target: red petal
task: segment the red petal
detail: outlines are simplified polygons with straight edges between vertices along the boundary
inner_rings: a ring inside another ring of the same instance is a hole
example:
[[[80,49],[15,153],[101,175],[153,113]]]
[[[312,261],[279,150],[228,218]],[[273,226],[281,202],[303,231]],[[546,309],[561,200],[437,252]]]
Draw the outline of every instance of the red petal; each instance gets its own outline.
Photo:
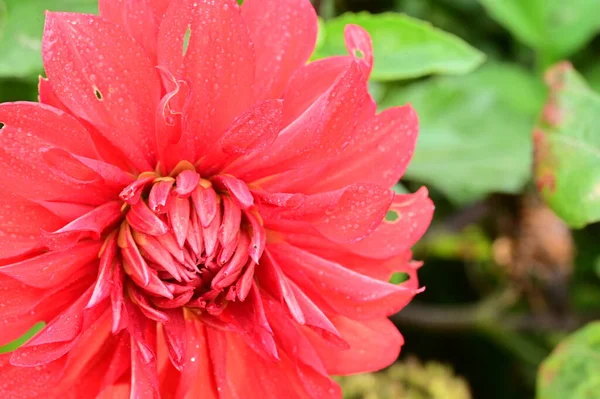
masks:
[[[236,284],[235,289],[237,297],[240,301],[244,301],[247,297],[252,287],[256,265],[254,262],[250,262],[247,266],[243,274]]]
[[[205,245],[205,252],[207,257],[212,257],[215,253],[219,239],[219,233],[221,225],[221,214],[219,211],[215,216],[212,221],[208,226],[203,228],[203,237]]]
[[[20,281],[10,277],[0,274],[0,307],[3,311],[0,315],[0,320],[4,320],[10,317],[24,315],[30,312],[49,295],[49,292],[26,285]],[[10,327],[3,327],[2,330],[11,328]],[[28,326],[33,326],[33,323]]]
[[[54,92],[47,78],[43,78],[40,74],[38,84],[38,91],[39,93],[38,97],[39,103],[49,105],[57,109],[61,110],[65,112],[69,112],[67,108],[58,98]]]
[[[410,106],[391,108],[374,117],[358,128],[351,143],[344,151],[341,156],[329,165],[325,170],[321,171],[318,179],[311,175],[311,183],[310,192],[315,192],[333,190],[358,182],[378,184],[386,187],[390,187],[397,182],[404,173],[413,154],[418,133],[418,120],[414,109]]]
[[[76,339],[81,333],[84,327],[84,321],[87,326],[91,325],[97,318],[96,314],[101,314],[104,309],[98,309],[98,313],[84,317],[84,309],[90,297],[91,291],[89,288],[85,294],[79,298],[64,312],[47,324],[42,331],[35,336],[22,347],[13,352],[11,359],[11,364],[26,367],[39,366],[54,361],[69,351],[72,347]],[[87,320],[87,318],[93,318],[93,320]]]
[[[202,225],[205,228],[210,225],[218,211],[217,195],[212,187],[206,188],[200,185],[192,194],[191,198],[194,203],[195,209]]]
[[[245,182],[242,181],[230,175],[224,175],[220,174],[213,178],[213,181],[218,189],[224,189],[228,191],[232,200],[234,201],[236,206],[240,207],[241,209],[246,210],[254,205],[254,199]]]
[[[183,249],[179,247],[172,233],[168,233],[160,237],[160,244],[165,249],[177,260],[181,263],[185,263],[185,257]]]
[[[129,381],[119,381],[119,383],[114,385],[108,385],[101,393],[96,399],[131,399],[130,393],[131,391],[131,387]]]
[[[311,107],[295,121],[282,131],[266,152],[253,157],[242,157],[232,168],[232,173],[246,181],[253,181],[263,177],[270,176],[292,168],[313,165],[338,156],[341,152],[350,142],[355,129],[366,111],[370,109],[369,96],[367,91],[366,78],[357,62],[353,62],[339,77],[329,90],[319,97]]]
[[[43,54],[45,69],[56,95],[69,109],[80,117],[90,122],[115,146],[121,150],[139,171],[152,170],[155,160],[156,142],[153,134],[148,134],[154,127],[154,111],[160,95],[160,86],[156,72],[140,46],[118,26],[104,19],[93,15],[62,13],[47,13],[43,44]]]
[[[98,275],[91,298],[86,307],[86,309],[94,307],[110,295],[113,285],[113,268],[114,268],[117,255],[117,237],[115,233],[112,233],[106,240],[102,249],[98,271]]]
[[[300,324],[304,324],[306,320],[303,312],[290,286],[287,278],[281,270],[281,268],[268,250],[265,257],[265,262],[256,270],[257,280],[260,284],[262,288],[268,292],[277,300],[284,303],[294,320]]]
[[[350,249],[354,244],[349,245],[337,244],[324,240],[320,236],[312,234],[305,234],[308,232],[286,232],[282,234],[282,240],[296,247],[305,249],[316,255],[342,265],[361,274],[383,281],[388,281],[393,272],[400,271],[409,273],[414,272],[414,268],[411,264],[412,255],[411,251],[406,251],[392,258],[383,259],[369,258],[352,253]],[[416,284],[413,288],[418,288]]]
[[[250,258],[257,264],[260,264],[260,259],[263,253],[266,246],[266,239],[267,239],[265,231],[261,223],[258,218],[254,213],[250,212],[246,212],[244,213],[250,224],[252,229],[251,236],[251,241],[250,245],[248,249]]]
[[[66,114],[43,105],[36,107],[13,103],[14,107],[4,107],[5,114],[0,117],[0,122],[4,124],[1,130],[0,141],[0,166],[4,172],[0,175],[0,185],[26,198],[38,200],[65,200],[72,203],[102,204],[114,195],[114,188],[103,184],[99,175],[79,161],[67,151],[64,143],[69,141],[68,136],[57,132],[64,128],[67,133],[71,133],[75,136],[73,148],[87,153],[93,150],[78,142],[85,142],[84,137],[87,133],[79,124]],[[30,110],[34,116],[21,118],[23,112]]]
[[[341,397],[340,387],[333,381],[329,377],[318,354],[299,326],[289,319],[280,304],[269,298],[265,298],[265,309],[268,317],[276,334],[278,345],[284,352],[292,357],[298,374],[310,398],[337,398]]]
[[[223,135],[220,141],[220,145],[223,152],[227,154],[240,155],[261,151],[270,145],[276,138],[283,126],[282,121],[282,116],[283,104],[282,100],[270,100],[259,103],[249,110],[237,117],[236,119]]]
[[[380,186],[369,184],[354,184],[342,189],[335,191],[307,196],[305,201],[298,209],[279,213],[281,217],[311,223],[323,235],[335,242],[353,243],[366,237],[380,224],[390,206],[394,196],[393,192]]]
[[[105,204],[94,209],[90,212],[76,219],[65,226],[51,233],[43,232],[43,243],[51,249],[59,251],[67,250],[71,248],[82,239],[91,237],[96,240],[100,239],[102,233],[106,228],[119,220],[122,216],[121,209],[121,205],[119,201],[114,201]]]
[[[148,286],[150,283],[150,269],[140,252],[133,238],[130,227],[126,224],[122,224],[119,233],[118,242],[124,262],[128,266],[126,272],[144,287]]]
[[[133,205],[127,214],[126,218],[133,228],[138,231],[153,236],[161,236],[165,234],[169,231],[167,224],[160,219],[146,204],[145,201],[139,201]]]
[[[340,56],[330,57],[312,62],[298,69],[291,77],[284,95],[284,121],[286,125],[297,118],[331,86],[342,72],[354,61],[361,63],[363,73],[367,78],[373,65],[373,55],[372,42],[368,33],[363,28],[356,25],[349,24],[344,28],[346,47],[351,56]]]
[[[185,170],[177,175],[176,180],[176,186],[174,192],[180,196],[185,197],[189,196],[192,192],[198,185],[200,180],[200,176],[195,171],[189,170]]]
[[[223,217],[221,226],[219,229],[219,240],[224,246],[232,242],[235,238],[240,230],[241,216],[241,210],[228,196],[222,197],[223,205]]]
[[[124,334],[112,336],[110,330],[110,312],[105,312],[94,326],[83,332],[73,349],[69,352],[67,364],[65,370],[58,387],[59,397],[88,398],[97,398],[101,391],[105,391],[106,387],[112,385],[129,370],[129,337]]]
[[[138,309],[143,315],[149,319],[163,324],[168,322],[169,320],[168,316],[163,312],[154,308],[146,299],[144,295],[135,287],[129,286],[128,289],[129,298],[130,298],[132,302],[136,304]]]
[[[228,262],[235,253],[238,246],[238,242],[240,242],[240,236],[244,236],[246,239],[245,234],[241,234],[237,233],[231,241],[222,247],[220,252],[218,255],[217,262],[220,264],[224,264]]]
[[[57,229],[65,223],[62,220],[44,208],[10,192],[0,189],[0,258],[8,258],[23,254],[36,247],[40,246],[40,233],[42,229],[47,230]]]
[[[301,323],[316,330],[328,341],[342,349],[349,349],[349,345],[344,340],[329,319],[323,312],[305,293],[292,282],[290,282],[290,286],[296,297],[305,318],[305,323]]]
[[[278,98],[282,93],[289,78],[293,72],[307,61],[314,49],[317,36],[317,15],[309,0],[246,0],[242,7],[242,14],[247,24],[256,53],[256,77],[255,98],[259,99]]]
[[[0,273],[18,280],[30,286],[38,288],[49,288],[61,286],[66,281],[75,275],[82,275],[91,269],[96,267],[96,262],[98,258],[98,254],[103,242],[86,241],[79,244],[68,251],[60,252],[47,252],[41,255],[33,257],[23,261],[4,266],[0,266]]]
[[[290,358],[295,354],[282,354],[281,359],[277,361],[261,356],[236,333],[228,333],[211,328],[207,329],[210,354],[217,385],[222,396],[228,398],[246,398],[251,391],[252,397],[261,398],[301,398],[330,399],[334,397],[339,397],[339,391],[332,390],[318,395],[308,395],[305,389],[305,382],[315,388],[313,380],[304,381],[297,368],[295,358]],[[244,363],[238,360],[244,358]],[[253,367],[247,367],[249,363]]]
[[[190,205],[189,200],[177,197],[173,197],[171,201],[168,210],[168,215],[171,227],[180,248],[182,248],[186,240],[190,219]]]
[[[191,222],[187,237],[186,236],[186,241],[192,250],[199,258],[204,251],[204,244],[201,225],[197,215],[194,211],[191,215]]]
[[[286,126],[303,114],[317,99],[331,87],[338,78],[352,63],[352,57],[344,56],[337,56],[323,59],[312,62],[298,69],[291,77],[289,81],[283,97],[283,121]]]
[[[141,196],[143,191],[147,186],[150,182],[154,182],[155,177],[154,173],[144,177],[140,176],[136,180],[132,182],[128,185],[120,192],[119,196],[122,200],[131,205],[136,204],[139,200]]]
[[[257,104],[237,117],[221,138],[217,146],[205,156],[199,167],[205,175],[212,175],[224,169],[242,155],[258,152],[263,150],[272,144],[282,128],[282,100],[268,100]]]
[[[130,398],[141,399],[156,399],[157,378],[156,374],[157,372],[155,360],[148,362],[145,358],[140,346],[132,336],[131,341],[131,389]]]
[[[64,111],[39,103],[21,102],[0,104],[0,121],[20,130],[22,136],[36,136],[45,142],[62,148],[74,154],[90,158],[97,159],[98,155],[89,133],[79,122]]]
[[[374,59],[372,39],[367,31],[359,25],[349,24],[345,26],[344,33],[346,47],[349,53],[356,59],[360,59],[364,61],[368,69],[369,73],[373,66]]]
[[[91,273],[83,279],[78,280],[73,283],[69,282],[65,284],[66,288],[56,291],[42,290],[27,286],[18,281],[0,274],[0,306],[2,310],[0,317],[0,347],[20,337],[39,321],[50,321],[67,308],[88,288],[93,274]]]
[[[158,30],[164,9],[161,11],[152,5],[157,1],[139,0],[99,0],[99,10],[101,16],[119,25],[143,47],[149,59],[155,64],[156,59],[156,51]],[[162,0],[163,4],[168,2]]]
[[[111,295],[112,325],[112,333],[116,334],[128,326],[128,315],[124,305],[123,286],[123,274],[121,261],[117,261],[114,266],[113,277],[113,282],[114,286]]]
[[[241,233],[239,241],[234,254],[212,279],[211,283],[211,287],[220,290],[227,288],[230,285],[236,282],[241,274],[248,259],[248,247],[249,239],[246,234]]]
[[[315,335],[307,332],[307,336],[319,354],[329,374],[340,375],[348,375],[352,374],[378,371],[392,364],[397,358],[404,341],[401,335],[392,322],[385,318],[369,320],[363,323],[340,316],[336,316],[332,321],[342,336],[350,345],[350,350],[339,351],[333,348]]]
[[[233,302],[228,305],[226,309],[220,317],[221,320],[235,327],[236,331],[242,335],[244,339],[256,352],[265,357],[271,359],[279,359],[277,347],[274,339],[273,332],[266,317],[260,292],[254,283],[247,298],[244,302]]]
[[[222,0],[215,2],[204,0],[173,0],[165,15],[160,28],[158,44],[158,63],[179,78],[190,82],[191,90],[183,116],[183,130],[180,146],[184,159],[197,159],[206,154],[210,147],[205,143],[215,143],[235,118],[251,104],[254,78],[254,53],[247,29],[235,0]],[[186,32],[190,34],[187,48],[183,49]]]
[[[182,307],[186,305],[194,295],[193,287],[180,295],[173,298],[173,299],[153,297],[151,301],[164,311],[163,312],[167,309],[177,309]]]
[[[181,278],[177,270],[177,266],[169,251],[163,246],[159,240],[151,236],[135,231],[133,233],[135,241],[140,248],[142,248],[148,258],[152,261],[158,264],[173,276],[177,281],[181,281]]]
[[[324,302],[337,312],[346,316],[360,319],[387,316],[397,312],[409,302],[418,291],[405,285],[395,285],[363,275],[346,268],[341,265],[287,244],[278,244],[268,247],[283,268],[284,273],[297,283],[310,297]]]
[[[178,398],[195,398],[216,399],[220,397],[218,393],[209,356],[208,345],[206,337],[206,327],[195,318],[185,319],[186,328],[185,335],[187,339],[183,370],[181,372],[180,382],[175,397]]]
[[[94,172],[101,177],[106,185],[113,186],[120,188],[131,183],[133,179],[133,176],[114,165],[106,162],[70,154],[73,158]]]
[[[259,190],[253,188],[252,191],[253,195],[259,199],[259,202],[281,208],[293,209],[297,209],[305,202],[306,196],[302,194],[296,193],[275,193]]]
[[[174,168],[183,159],[194,159],[185,155],[188,150],[184,148],[182,152],[177,144],[181,141],[182,125],[182,110],[186,103],[190,89],[189,85],[186,81],[177,79],[171,72],[160,66],[156,67],[160,71],[164,83],[166,94],[163,95],[156,109],[155,116],[155,134],[157,139],[158,153],[159,156],[158,161],[163,173]]]
[[[51,396],[54,389],[60,381],[66,358],[60,359],[50,363],[35,367],[19,367],[11,365],[9,361],[11,354],[0,354],[0,373],[3,381],[0,385],[0,396],[4,399],[36,399]]]
[[[167,314],[169,321],[164,324],[164,336],[168,349],[169,357],[172,363],[178,370],[182,371],[187,360],[184,356],[186,351],[186,345],[187,341],[186,332],[186,324],[182,309],[176,309],[174,310],[162,310]]]
[[[383,259],[398,255],[408,250],[421,238],[428,228],[433,216],[434,206],[428,195],[427,189],[423,187],[414,194],[396,195],[389,211],[396,214],[397,219],[393,221],[384,220],[374,231],[371,235],[361,241],[348,246],[348,250],[367,257]]]
[[[161,214],[166,213],[166,207],[169,197],[171,193],[171,189],[175,181],[170,178],[168,179],[160,180],[153,185],[150,191],[148,202],[151,210],[156,213]]]

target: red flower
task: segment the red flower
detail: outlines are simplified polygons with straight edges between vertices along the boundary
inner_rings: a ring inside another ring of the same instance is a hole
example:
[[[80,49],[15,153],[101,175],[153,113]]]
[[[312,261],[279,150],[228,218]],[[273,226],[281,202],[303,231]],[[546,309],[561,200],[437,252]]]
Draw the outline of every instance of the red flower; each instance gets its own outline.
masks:
[[[0,356],[0,395],[3,399],[48,397],[87,398],[339,398],[340,390],[328,375],[373,371],[389,365],[397,356],[403,339],[386,317],[404,307],[419,290],[409,249],[429,225],[433,208],[425,189],[411,195],[394,195],[389,188],[400,178],[414,150],[418,119],[410,106],[393,108],[377,115],[366,84],[373,60],[368,33],[356,26],[346,28],[346,42],[351,55],[306,63],[316,43],[317,18],[308,0],[246,0],[241,8],[234,0],[100,0],[100,16],[48,12],[43,43],[43,57],[48,78],[40,81],[40,103],[8,103],[0,105],[1,228],[0,235],[0,345],[17,338],[42,319],[47,326],[18,351]],[[394,271],[407,272],[411,279],[397,286],[386,282]],[[392,221],[382,221],[391,207]]]

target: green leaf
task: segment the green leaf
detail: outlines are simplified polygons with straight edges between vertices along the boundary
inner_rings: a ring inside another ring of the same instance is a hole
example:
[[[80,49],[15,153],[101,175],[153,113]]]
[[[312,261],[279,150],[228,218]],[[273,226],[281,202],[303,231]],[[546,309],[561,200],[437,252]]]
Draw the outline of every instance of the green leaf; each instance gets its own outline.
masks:
[[[369,32],[373,39],[375,62],[372,75],[372,79],[380,81],[387,81],[420,77],[431,74],[466,74],[477,68],[485,59],[485,55],[455,36],[437,29],[425,22],[402,14],[392,13],[386,13],[373,15],[368,13],[347,13],[337,18],[325,21],[322,43],[316,54],[316,59],[334,55],[343,55],[347,53],[344,43],[344,27],[348,24],[356,24],[361,26]]]
[[[537,385],[537,399],[586,399],[597,398],[600,391],[600,322],[594,322],[579,330],[560,343],[553,352],[542,364],[539,371]]]
[[[29,81],[10,79],[2,79],[0,82],[0,102],[21,101],[37,101],[37,84]]]
[[[600,93],[600,63],[596,63],[590,68],[585,71],[584,76],[590,87],[593,89],[598,93]]]
[[[537,115],[544,101],[544,86],[529,73],[517,67],[503,64],[487,64],[475,73],[462,77],[446,77],[415,83],[405,88],[394,88],[381,105],[387,107],[411,103],[417,111],[421,125],[416,151],[405,177],[430,184],[443,192],[454,202],[461,204],[477,200],[491,192],[515,193],[520,191],[531,175],[531,133]]]
[[[45,10],[82,12],[93,13],[97,8],[97,0],[0,0],[0,77],[36,78],[43,70],[41,52],[41,41],[43,30]]]
[[[567,2],[563,0],[480,0],[492,17],[502,24],[516,36],[519,40],[557,60],[573,53],[583,47],[600,29],[600,0],[572,0]]]
[[[577,228],[600,220],[600,95],[591,90],[582,77],[567,63],[560,63],[547,73],[547,81],[551,89],[550,98],[534,135],[535,151],[535,173],[538,188],[545,200],[555,212],[571,226]]]

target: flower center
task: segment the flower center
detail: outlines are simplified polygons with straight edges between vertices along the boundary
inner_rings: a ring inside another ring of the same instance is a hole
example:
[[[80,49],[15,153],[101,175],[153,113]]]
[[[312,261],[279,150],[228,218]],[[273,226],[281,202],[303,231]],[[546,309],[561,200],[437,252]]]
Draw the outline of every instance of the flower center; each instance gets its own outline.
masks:
[[[147,317],[160,321],[167,319],[160,309],[170,309],[184,306],[198,312],[206,312],[216,315],[223,311],[229,301],[244,301],[251,287],[255,269],[265,245],[265,234],[260,216],[254,209],[252,196],[245,183],[227,175],[220,175],[207,179],[202,178],[189,162],[181,162],[169,176],[161,176],[153,172],[145,172],[121,192],[125,217],[118,229],[108,236],[101,253],[101,262],[108,262],[121,267],[125,274],[124,291]]]

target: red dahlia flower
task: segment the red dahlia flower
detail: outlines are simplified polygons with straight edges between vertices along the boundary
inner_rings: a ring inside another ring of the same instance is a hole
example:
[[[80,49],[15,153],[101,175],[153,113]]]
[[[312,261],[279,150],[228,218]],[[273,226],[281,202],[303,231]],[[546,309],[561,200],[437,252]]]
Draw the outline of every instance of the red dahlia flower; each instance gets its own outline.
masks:
[[[328,375],[373,371],[389,365],[397,357],[403,338],[386,317],[405,306],[419,289],[409,249],[429,225],[433,208],[425,189],[411,195],[395,195],[389,188],[401,177],[414,149],[418,120],[410,106],[393,108],[377,115],[366,86],[373,59],[369,34],[355,25],[345,29],[349,55],[306,63],[316,43],[317,18],[308,0],[246,0],[240,8],[235,0],[100,0],[100,16],[48,12],[43,42],[43,58],[48,79],[40,79],[40,102],[0,104],[0,204],[0,345],[17,338],[42,319],[47,326],[16,352],[0,356],[0,398],[336,398],[341,392]],[[399,286],[386,282],[394,271],[406,272],[411,278]]]

